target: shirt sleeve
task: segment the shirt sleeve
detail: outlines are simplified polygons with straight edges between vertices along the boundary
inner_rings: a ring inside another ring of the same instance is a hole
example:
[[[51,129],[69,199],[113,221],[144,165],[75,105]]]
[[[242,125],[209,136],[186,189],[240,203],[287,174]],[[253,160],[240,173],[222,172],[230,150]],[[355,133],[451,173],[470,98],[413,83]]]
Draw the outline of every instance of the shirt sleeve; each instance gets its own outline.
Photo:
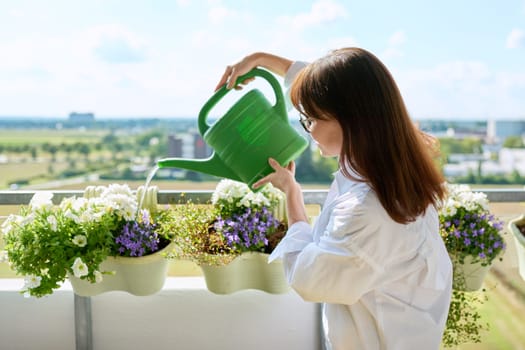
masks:
[[[360,204],[356,207],[349,201],[342,201],[330,210],[328,223],[317,242],[313,239],[311,229],[305,227],[306,223],[297,223],[291,226],[290,231],[272,256],[282,257],[286,275],[289,283],[296,292],[304,299],[308,301],[350,305],[355,303],[365,294],[379,287],[383,282],[397,276],[386,276],[393,271],[386,271],[384,266],[397,257],[396,253],[391,251],[388,241],[381,242],[383,237],[396,237],[397,231],[383,221],[374,206]]]
[[[298,61],[294,61],[287,71],[285,75],[284,81],[285,93],[285,101],[287,110],[290,111],[293,107],[291,103],[290,96],[290,88],[294,80],[297,75],[302,69],[308,65],[308,62]]]

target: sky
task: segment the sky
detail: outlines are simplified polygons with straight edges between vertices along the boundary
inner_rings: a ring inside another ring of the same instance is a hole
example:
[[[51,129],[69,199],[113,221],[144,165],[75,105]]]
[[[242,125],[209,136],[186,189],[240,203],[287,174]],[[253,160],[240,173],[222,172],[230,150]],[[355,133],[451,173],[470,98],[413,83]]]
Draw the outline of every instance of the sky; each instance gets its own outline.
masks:
[[[0,116],[28,116],[64,118],[71,112],[92,112],[98,117],[197,117],[203,104],[209,99],[226,66],[235,63],[251,52],[265,51],[295,60],[311,61],[336,48],[358,46],[373,52],[387,65],[398,85],[413,119],[525,119],[525,0],[427,0],[286,0],[245,1],[237,0],[47,0],[0,0]],[[245,92],[231,91],[209,114],[220,115]],[[258,79],[251,87],[262,89],[270,100],[275,97],[264,80]]]

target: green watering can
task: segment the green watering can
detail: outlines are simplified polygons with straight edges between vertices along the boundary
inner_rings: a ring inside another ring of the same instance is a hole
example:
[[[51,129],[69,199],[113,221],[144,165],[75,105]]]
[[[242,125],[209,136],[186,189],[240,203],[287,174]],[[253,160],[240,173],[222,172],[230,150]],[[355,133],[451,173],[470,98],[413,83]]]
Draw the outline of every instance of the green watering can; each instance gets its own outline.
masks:
[[[207,124],[208,112],[230,91],[224,86],[215,93],[205,104],[200,111],[198,121],[199,131],[205,141],[214,151],[208,159],[194,159],[168,158],[159,160],[157,164],[159,168],[173,167],[190,170],[243,182],[251,188],[254,183],[274,171],[268,164],[269,156],[275,159],[283,166],[296,158],[308,147],[308,141],[302,136],[290,125],[280,84],[270,72],[257,68],[238,78],[237,83],[241,82],[251,77],[260,76],[266,79],[272,87],[276,96],[276,102],[273,107],[260,91],[256,89],[252,89],[239,99],[227,112],[212,125]]]

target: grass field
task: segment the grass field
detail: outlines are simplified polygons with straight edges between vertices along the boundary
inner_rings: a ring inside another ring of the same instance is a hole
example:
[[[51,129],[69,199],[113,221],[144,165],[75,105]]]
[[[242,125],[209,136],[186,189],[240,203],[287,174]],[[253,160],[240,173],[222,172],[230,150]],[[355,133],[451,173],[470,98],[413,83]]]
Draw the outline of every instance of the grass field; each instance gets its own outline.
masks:
[[[106,130],[81,130],[65,129],[59,130],[45,129],[45,131],[36,129],[26,129],[22,130],[18,129],[0,129],[0,139],[2,144],[7,145],[24,145],[29,144],[33,145],[46,143],[55,144],[79,142],[98,142],[108,131]]]

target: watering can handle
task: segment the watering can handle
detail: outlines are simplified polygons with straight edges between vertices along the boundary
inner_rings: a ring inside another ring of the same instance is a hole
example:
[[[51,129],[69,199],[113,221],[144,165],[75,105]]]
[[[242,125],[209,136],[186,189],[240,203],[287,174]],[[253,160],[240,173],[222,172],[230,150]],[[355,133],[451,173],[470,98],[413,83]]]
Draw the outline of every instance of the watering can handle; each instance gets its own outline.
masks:
[[[269,72],[265,70],[257,68],[254,68],[249,72],[237,78],[236,85],[249,78],[260,76],[266,79],[272,87],[276,96],[276,102],[273,108],[276,109],[278,114],[283,116],[288,123],[284,97],[282,91],[281,86],[274,76]],[[210,125],[206,121],[209,112],[219,101],[223,97],[231,90],[227,89],[225,84],[208,100],[202,108],[199,114],[198,125],[200,134],[203,135],[209,129]]]

